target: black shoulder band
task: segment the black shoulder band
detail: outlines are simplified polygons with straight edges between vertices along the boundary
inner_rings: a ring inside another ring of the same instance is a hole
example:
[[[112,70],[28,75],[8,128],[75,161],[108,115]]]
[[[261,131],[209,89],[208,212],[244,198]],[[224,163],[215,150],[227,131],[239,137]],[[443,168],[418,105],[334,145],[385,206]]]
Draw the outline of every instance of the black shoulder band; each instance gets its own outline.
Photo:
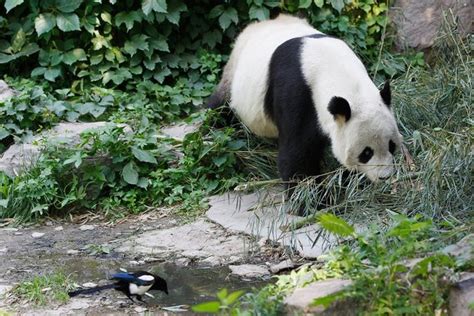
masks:
[[[330,38],[331,36],[321,33],[317,33],[315,34],[304,36],[304,37],[317,39],[322,38]]]

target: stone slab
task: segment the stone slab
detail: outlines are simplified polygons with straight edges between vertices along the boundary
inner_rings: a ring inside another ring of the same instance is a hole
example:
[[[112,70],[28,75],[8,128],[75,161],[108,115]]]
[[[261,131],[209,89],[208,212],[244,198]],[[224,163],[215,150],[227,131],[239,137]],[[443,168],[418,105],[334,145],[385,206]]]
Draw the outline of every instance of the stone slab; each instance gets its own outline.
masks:
[[[270,276],[270,272],[267,267],[263,265],[247,264],[244,264],[240,265],[230,265],[229,267],[230,269],[232,274],[240,277],[247,278],[263,278],[268,277]]]
[[[474,302],[474,272],[466,272],[461,275],[460,279],[451,289],[449,295],[449,315],[464,316],[474,316],[474,311],[468,306]]]
[[[280,243],[285,246],[289,246],[296,250],[301,256],[308,258],[315,258],[324,253],[328,244],[325,240],[320,239],[315,243],[315,239],[320,229],[316,224],[308,226],[289,232],[284,229],[303,219],[302,217],[287,214],[277,202],[281,196],[279,192],[272,192],[268,198],[264,199],[258,193],[254,193],[245,195],[239,195],[235,193],[228,193],[210,198],[210,208],[205,215],[212,221],[231,231],[241,232],[261,238],[265,238]],[[262,200],[265,205],[261,205]],[[268,204],[274,206],[266,206]]]
[[[211,266],[232,263],[243,259],[248,250],[248,242],[244,236],[234,235],[227,234],[224,230],[216,225],[203,220],[199,220],[195,222],[181,226],[162,230],[153,230],[145,232],[138,236],[125,241],[115,250],[119,252],[123,252],[146,255],[151,255],[165,259],[170,257],[187,258],[205,263]]]
[[[295,289],[292,294],[285,298],[285,304],[291,307],[314,313],[321,312],[325,309],[322,307],[314,307],[310,306],[315,299],[339,292],[352,284],[352,281],[348,280],[340,279],[330,279],[312,283],[305,287]]]

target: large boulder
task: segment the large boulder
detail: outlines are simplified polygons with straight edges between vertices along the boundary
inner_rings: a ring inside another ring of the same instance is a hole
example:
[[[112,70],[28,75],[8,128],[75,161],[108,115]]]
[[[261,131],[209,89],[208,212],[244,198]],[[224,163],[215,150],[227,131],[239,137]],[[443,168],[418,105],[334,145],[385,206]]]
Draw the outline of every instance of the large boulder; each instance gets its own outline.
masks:
[[[457,20],[460,32],[464,35],[471,33],[473,30],[472,22],[473,18],[474,2],[469,0],[426,0],[422,1],[416,0],[396,0],[390,11],[390,16],[396,30],[396,44],[399,49],[411,48],[422,49],[431,47],[439,33],[444,22],[444,14],[452,12]]]
[[[81,134],[87,131],[99,131],[115,124],[106,122],[95,122],[93,123],[61,123],[49,130],[47,130],[36,136],[33,139],[30,143],[14,144],[7,149],[0,158],[0,171],[2,171],[10,177],[14,177],[34,165],[40,155],[44,143],[62,145],[71,148],[81,142]],[[121,124],[121,126],[124,126],[126,131],[130,132],[132,130],[128,126]]]
[[[10,98],[15,94],[14,90],[13,90],[7,85],[5,81],[1,80],[0,81],[0,102],[2,102]]]

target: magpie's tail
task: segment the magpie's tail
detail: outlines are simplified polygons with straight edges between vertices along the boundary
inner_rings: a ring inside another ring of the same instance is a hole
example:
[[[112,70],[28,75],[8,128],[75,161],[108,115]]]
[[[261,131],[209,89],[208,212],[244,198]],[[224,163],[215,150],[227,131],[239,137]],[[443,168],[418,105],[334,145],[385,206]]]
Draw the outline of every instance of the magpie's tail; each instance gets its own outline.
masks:
[[[82,294],[90,294],[104,290],[109,289],[113,289],[117,287],[117,285],[112,283],[113,284],[102,285],[104,286],[98,286],[93,288],[79,289],[74,291],[68,292],[68,294],[71,298],[72,297]]]

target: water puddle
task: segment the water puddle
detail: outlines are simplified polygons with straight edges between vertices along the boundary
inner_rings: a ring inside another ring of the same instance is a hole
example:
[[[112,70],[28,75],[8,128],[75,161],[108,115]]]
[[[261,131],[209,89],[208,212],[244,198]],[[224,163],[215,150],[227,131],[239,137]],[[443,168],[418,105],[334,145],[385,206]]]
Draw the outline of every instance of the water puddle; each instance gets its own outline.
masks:
[[[159,275],[165,279],[168,285],[169,295],[161,292],[152,292],[155,298],[145,297],[149,305],[171,306],[174,305],[193,305],[202,302],[214,299],[217,293],[220,289],[225,288],[229,291],[242,290],[249,291],[253,288],[258,288],[262,287],[270,282],[270,280],[263,280],[245,281],[241,279],[230,275],[229,267],[198,268],[188,267],[180,267],[173,264],[165,263],[159,263],[132,267],[130,271],[142,270],[151,272]],[[109,260],[96,260],[89,257],[87,258],[76,258],[64,264],[64,271],[69,274],[80,284],[87,282],[97,282],[100,280],[107,279],[110,274],[118,272],[121,267],[125,267],[119,261]]]

